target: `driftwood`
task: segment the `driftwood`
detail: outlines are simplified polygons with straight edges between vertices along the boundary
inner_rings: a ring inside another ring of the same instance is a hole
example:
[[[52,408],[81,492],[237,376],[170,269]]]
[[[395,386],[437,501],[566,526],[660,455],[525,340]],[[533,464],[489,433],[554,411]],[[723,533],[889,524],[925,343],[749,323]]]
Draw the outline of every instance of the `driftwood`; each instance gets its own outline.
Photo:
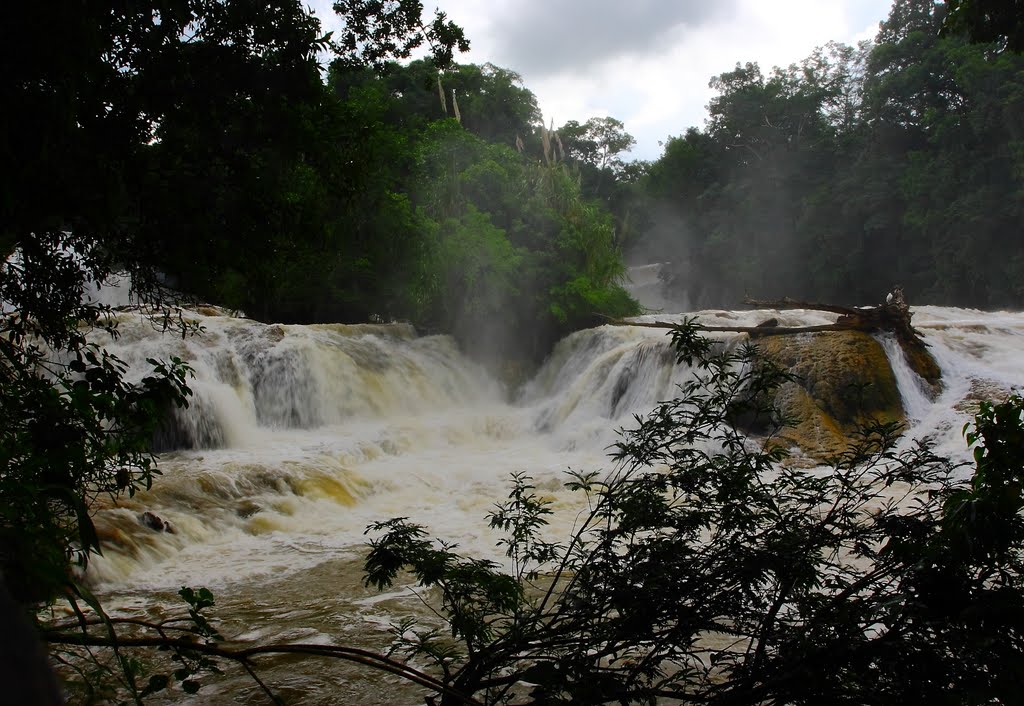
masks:
[[[894,333],[898,339],[906,343],[922,343],[920,333],[913,328],[911,321],[913,314],[903,295],[901,287],[897,285],[887,296],[885,303],[872,307],[859,307],[855,308],[810,302],[799,301],[788,298],[775,301],[761,301],[748,298],[744,300],[744,304],[752,307],[774,309],[807,309],[832,312],[840,315],[833,327],[825,330],[858,330],[866,332],[883,331]]]
[[[840,315],[834,324],[796,327],[778,326],[777,319],[771,319],[755,327],[738,327],[697,325],[697,330],[748,333],[753,336],[780,335],[833,331],[856,330],[866,332],[885,331],[894,333],[902,343],[919,346],[924,345],[919,333],[911,325],[912,313],[904,298],[900,287],[896,286],[887,296],[886,303],[873,307],[849,307],[813,302],[807,302],[784,298],[780,300],[766,301],[747,298],[743,303],[748,306],[772,310],[801,309],[824,311]],[[678,323],[658,321],[652,322],[633,322],[613,319],[609,324],[616,325],[674,329],[679,327]]]
[[[768,335],[832,331],[847,327],[841,327],[835,324],[799,327],[764,326],[746,327],[711,326],[697,324],[696,329],[703,331],[714,331],[748,333],[758,335]],[[614,319],[608,321],[608,325],[659,328],[673,329],[680,327],[679,323],[659,321],[651,322],[633,322],[624,320]]]
[[[793,309],[808,309],[832,312],[844,316],[855,316],[863,309],[820,303],[799,301],[787,297],[780,300],[756,300],[748,297],[743,300],[743,304],[755,308],[780,310]]]

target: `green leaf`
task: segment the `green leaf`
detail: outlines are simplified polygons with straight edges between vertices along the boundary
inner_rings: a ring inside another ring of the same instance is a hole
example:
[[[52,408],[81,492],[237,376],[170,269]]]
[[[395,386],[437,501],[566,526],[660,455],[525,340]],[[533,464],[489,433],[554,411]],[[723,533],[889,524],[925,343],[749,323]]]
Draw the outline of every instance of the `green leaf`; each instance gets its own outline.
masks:
[[[140,694],[141,698],[162,690],[166,688],[170,682],[169,676],[160,674],[151,676],[146,687]]]

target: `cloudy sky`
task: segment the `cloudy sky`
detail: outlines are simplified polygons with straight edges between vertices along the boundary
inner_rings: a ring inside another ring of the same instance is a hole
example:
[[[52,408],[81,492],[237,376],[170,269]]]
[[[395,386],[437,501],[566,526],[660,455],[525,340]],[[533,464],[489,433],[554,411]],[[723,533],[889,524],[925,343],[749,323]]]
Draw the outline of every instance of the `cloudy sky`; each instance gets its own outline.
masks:
[[[583,122],[592,117],[612,116],[623,121],[638,143],[632,154],[640,159],[656,159],[661,153],[660,143],[671,135],[683,134],[689,126],[703,127],[707,104],[713,93],[708,87],[710,77],[732,69],[737,62],[757,61],[766,72],[773,66],[799,62],[815,48],[832,40],[849,43],[874,37],[879,22],[886,18],[892,0],[610,0],[423,0],[427,14],[437,6],[464,29],[473,47],[457,59],[461,63],[491,63],[517,71],[537,98],[546,120],[553,119],[556,127],[571,119]],[[331,0],[313,0],[312,7],[329,28]]]

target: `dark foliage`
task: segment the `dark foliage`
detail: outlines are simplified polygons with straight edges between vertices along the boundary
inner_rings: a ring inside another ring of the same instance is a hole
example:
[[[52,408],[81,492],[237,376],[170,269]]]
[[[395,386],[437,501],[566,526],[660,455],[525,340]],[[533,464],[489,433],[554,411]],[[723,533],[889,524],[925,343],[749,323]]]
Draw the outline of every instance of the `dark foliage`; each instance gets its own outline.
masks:
[[[102,349],[95,334],[116,335],[116,322],[109,308],[82,302],[86,284],[101,276],[102,265],[95,265],[91,253],[66,249],[83,246],[83,238],[54,236],[46,250],[39,247],[46,239],[35,236],[2,267],[0,297],[5,306],[0,331],[0,574],[15,598],[23,603],[47,601],[75,585],[68,567],[70,561],[83,565],[100,546],[89,515],[93,502],[100,495],[114,496],[149,487],[156,472],[148,447],[158,420],[173,405],[186,405],[188,368],[180,360],[152,361],[152,371],[137,383],[125,380],[126,365]]]
[[[1024,217],[1021,138],[1024,58],[999,44],[970,43],[958,31],[940,34],[948,6],[928,0],[896,0],[874,43],[851,47],[830,43],[798,64],[764,73],[756,64],[744,64],[711,80],[715,90],[707,126],[670,139],[644,184],[652,205],[653,225],[637,248],[651,261],[668,260],[670,287],[694,307],[733,306],[746,295],[871,303],[893,282],[900,282],[919,302],[991,308],[1024,306],[1024,292],[1019,285],[1024,258],[1021,240],[1015,236]],[[955,18],[988,7],[989,3],[952,3]],[[986,14],[994,22],[1004,15]]]
[[[965,32],[972,41],[983,43],[1004,43],[1007,49],[1017,52],[1024,52],[1024,3],[1019,0],[947,0],[949,10],[944,29],[950,33]]]
[[[428,540],[421,528],[403,518],[377,525],[367,565],[367,582],[385,588],[404,570],[411,570],[448,618],[452,638],[402,625],[398,650],[433,659],[445,684],[484,703],[502,703],[513,694],[524,703],[650,704],[662,698],[709,704],[800,704],[1011,703],[1024,657],[1021,505],[1024,429],[1024,399],[984,406],[966,435],[975,450],[976,467],[971,481],[960,480],[959,468],[920,443],[898,452],[893,446],[900,429],[879,423],[865,429],[825,472],[789,467],[773,438],[749,439],[726,423],[736,404],[752,406],[787,376],[769,366],[752,366],[753,349],[709,347],[687,325],[676,334],[680,360],[696,367],[695,379],[624,435],[615,453],[621,464],[609,477],[574,473],[568,486],[586,495],[589,507],[563,545],[544,539],[546,505],[524,475],[515,477],[511,497],[492,514],[491,525],[506,530],[511,573]],[[786,423],[772,409],[757,407],[772,429]]]

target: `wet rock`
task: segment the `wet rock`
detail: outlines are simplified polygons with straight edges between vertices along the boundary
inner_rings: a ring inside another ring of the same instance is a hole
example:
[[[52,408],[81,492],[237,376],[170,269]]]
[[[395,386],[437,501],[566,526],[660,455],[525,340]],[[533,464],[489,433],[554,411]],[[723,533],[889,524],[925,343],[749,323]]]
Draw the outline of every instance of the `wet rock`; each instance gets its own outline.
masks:
[[[247,519],[262,511],[262,507],[256,503],[250,500],[246,500],[239,502],[235,509],[236,514],[243,519]]]
[[[188,407],[170,406],[166,414],[162,417],[153,434],[150,448],[157,453],[185,449],[210,449],[223,448],[226,444],[226,433],[216,413],[216,404],[197,390]]]
[[[970,380],[970,388],[964,397],[954,405],[955,409],[973,416],[977,414],[983,401],[990,401],[996,403],[1002,403],[1006,401],[1012,392],[1008,387],[994,380],[974,378]]]
[[[855,431],[872,421],[905,423],[905,415],[897,383],[883,348],[871,335],[858,331],[837,331],[801,335],[769,336],[757,341],[762,355],[797,378],[780,386],[773,401],[786,416],[795,419],[795,425],[782,430],[778,437],[789,445],[797,447],[809,456],[819,459],[846,449]],[[750,420],[738,419],[738,423],[757,433],[764,429],[751,429]]]
[[[285,335],[285,329],[279,324],[267,326],[265,330],[265,335],[268,341],[272,343],[277,343],[284,339]]]
[[[175,534],[176,532],[172,525],[168,522],[164,520],[154,513],[147,511],[138,516],[139,523],[144,526],[155,531]]]

